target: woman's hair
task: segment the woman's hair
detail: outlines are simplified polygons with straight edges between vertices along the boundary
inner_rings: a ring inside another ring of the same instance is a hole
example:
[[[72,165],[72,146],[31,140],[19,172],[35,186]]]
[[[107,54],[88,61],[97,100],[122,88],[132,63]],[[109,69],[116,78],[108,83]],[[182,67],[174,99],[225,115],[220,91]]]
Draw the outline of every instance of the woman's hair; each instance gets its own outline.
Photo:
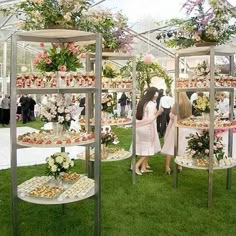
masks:
[[[192,106],[190,101],[186,93],[187,92],[180,92],[179,95],[179,111],[178,118],[181,119],[185,119],[191,116],[192,114]]]
[[[144,95],[140,100],[137,107],[136,118],[138,120],[142,120],[143,116],[143,113],[144,107],[148,102],[153,100],[154,95],[158,92],[158,89],[155,87],[151,87],[145,90]]]

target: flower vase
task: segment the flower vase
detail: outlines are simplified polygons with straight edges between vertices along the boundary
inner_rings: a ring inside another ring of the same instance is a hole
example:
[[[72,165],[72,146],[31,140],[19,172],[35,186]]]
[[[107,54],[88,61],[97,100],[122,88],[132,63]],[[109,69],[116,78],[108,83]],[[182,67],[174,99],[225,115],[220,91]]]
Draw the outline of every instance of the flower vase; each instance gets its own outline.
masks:
[[[63,124],[61,124],[57,122],[53,122],[52,130],[54,135],[58,136],[62,135],[64,128]]]
[[[105,144],[101,144],[101,159],[106,159],[108,156],[107,148]]]
[[[209,122],[210,120],[210,114],[208,113],[204,113],[203,111],[202,116],[203,121],[205,121]]]
[[[55,186],[59,187],[63,185],[63,183],[62,176],[60,175],[56,177],[54,175],[54,179],[53,182]]]
[[[107,112],[102,111],[101,117],[103,121],[107,121],[109,118],[109,113]]]

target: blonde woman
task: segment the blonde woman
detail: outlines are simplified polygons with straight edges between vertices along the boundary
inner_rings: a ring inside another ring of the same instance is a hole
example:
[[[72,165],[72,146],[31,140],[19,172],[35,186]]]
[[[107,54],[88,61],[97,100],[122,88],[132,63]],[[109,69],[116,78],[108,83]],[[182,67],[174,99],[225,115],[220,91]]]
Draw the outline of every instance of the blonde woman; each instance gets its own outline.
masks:
[[[176,103],[171,109],[170,116],[170,121],[167,127],[166,132],[164,139],[164,144],[162,148],[161,152],[166,155],[165,166],[165,173],[170,175],[171,171],[170,166],[171,158],[174,154],[174,141],[175,125],[177,121],[176,109],[178,104],[179,110],[178,115],[178,119],[185,119],[191,116],[192,112],[192,108],[191,103],[185,92],[180,92],[179,95],[179,101],[177,105]],[[185,138],[189,133],[189,129],[181,128],[179,131],[179,136],[178,140],[180,145],[178,145],[178,153],[179,155],[183,155],[185,151],[186,145],[187,147],[187,142]]]

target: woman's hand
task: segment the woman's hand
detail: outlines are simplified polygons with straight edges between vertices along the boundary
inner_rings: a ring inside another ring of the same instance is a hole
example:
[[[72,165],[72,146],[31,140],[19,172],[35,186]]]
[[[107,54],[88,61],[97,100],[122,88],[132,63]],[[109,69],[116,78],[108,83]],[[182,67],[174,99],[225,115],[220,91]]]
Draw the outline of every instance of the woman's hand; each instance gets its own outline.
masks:
[[[161,109],[157,110],[156,115],[155,113],[156,117],[157,117],[162,114],[163,110],[163,108],[159,108]]]

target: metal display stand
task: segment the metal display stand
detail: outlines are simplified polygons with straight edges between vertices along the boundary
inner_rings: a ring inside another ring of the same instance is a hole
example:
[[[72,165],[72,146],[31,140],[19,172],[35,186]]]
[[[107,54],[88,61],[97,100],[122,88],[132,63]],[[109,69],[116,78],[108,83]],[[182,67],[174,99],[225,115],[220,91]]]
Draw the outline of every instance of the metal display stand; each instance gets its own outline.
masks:
[[[215,92],[222,91],[229,92],[230,96],[229,98],[230,104],[229,120],[232,121],[233,119],[234,90],[234,88],[230,87],[215,87],[215,74],[214,76],[215,69],[215,56],[225,56],[229,57],[230,66],[229,70],[229,74],[233,77],[234,69],[234,54],[231,48],[227,48],[222,46],[210,46],[208,47],[196,47],[178,50],[177,50],[176,54],[175,63],[175,78],[178,79],[179,77],[179,66],[180,58],[182,57],[205,56],[209,56],[210,64],[210,84],[208,87],[202,88],[193,87],[189,88],[179,88],[178,89],[176,85],[175,94],[176,102],[178,105],[178,96],[179,92],[184,91],[202,91],[209,92],[210,96],[210,122],[208,127],[210,140],[209,147],[209,165],[203,168],[194,168],[194,166],[183,165],[182,166],[193,169],[208,170],[208,207],[212,207],[213,193],[213,171],[220,169],[227,169],[227,175],[226,186],[227,190],[231,190],[231,181],[232,167],[236,165],[234,165],[223,168],[217,168],[213,166],[214,161],[213,156],[214,135],[214,131],[216,127],[213,121],[215,120],[214,117]],[[232,127],[227,127],[229,133],[228,138],[228,156],[232,158]],[[185,126],[176,125],[175,131],[175,139],[174,156],[176,157],[178,154],[178,138],[179,128]],[[173,182],[173,187],[176,188],[178,187],[178,165],[182,165],[179,163],[175,163]],[[179,113],[177,105],[177,115]],[[191,127],[195,129],[197,127]]]
[[[132,72],[131,76],[132,80],[132,88],[102,88],[102,92],[110,93],[125,92],[132,92],[132,101],[133,107],[135,107],[136,101],[136,58],[135,56],[124,53],[103,52],[102,55],[102,60],[108,60],[112,61],[123,60],[127,61],[128,60],[132,60]],[[133,111],[132,121],[127,123],[132,124],[132,152],[130,155],[132,159],[132,182],[135,183],[136,179],[135,170],[136,154],[135,156],[136,150],[136,120],[135,116],[134,109],[132,109]],[[86,151],[85,156],[86,164],[88,171],[88,177],[89,175],[90,177],[93,172],[94,167],[94,160],[90,160],[90,152],[89,147]],[[95,55],[93,54],[88,54],[87,57],[87,70],[88,72],[92,70],[93,70],[94,66]],[[86,106],[86,113],[88,112],[90,115],[86,117],[85,124],[86,129],[89,130],[93,124],[90,124],[89,121],[88,117],[92,117],[93,115],[93,108]],[[116,124],[114,123],[104,123],[101,125],[105,126],[120,125],[126,125],[123,123]],[[90,104],[93,104],[93,100],[94,100],[89,94],[87,98],[86,96],[86,100],[91,100]],[[113,161],[115,160],[102,160],[100,161],[105,162]],[[119,159],[124,161],[124,158]]]
[[[79,201],[89,197],[94,196],[95,200],[95,225],[94,229],[95,235],[101,235],[101,196],[100,187],[101,183],[100,170],[100,142],[101,138],[100,135],[101,126],[100,122],[101,116],[101,111],[100,107],[101,101],[101,58],[102,38],[101,34],[97,34],[73,30],[51,29],[53,30],[45,30],[25,32],[18,32],[14,35],[12,35],[11,66],[11,111],[10,120],[11,124],[10,133],[11,143],[10,147],[11,157],[11,166],[12,200],[12,217],[13,235],[19,235],[18,222],[18,200],[20,199],[34,203],[43,204],[47,204],[47,201],[32,201],[29,199],[18,196],[17,183],[17,148],[20,148],[17,146],[16,117],[15,118],[16,110],[16,105],[15,103],[17,94],[40,94],[71,93],[80,93],[93,94],[95,98],[95,142],[86,144],[86,146],[90,145],[95,147],[95,161],[94,175],[95,185],[93,190],[83,198],[76,200]],[[96,43],[95,66],[96,64],[95,75],[95,86],[88,88],[84,87],[76,88],[63,88],[59,87],[54,89],[41,88],[35,89],[16,89],[17,63],[17,41],[32,42],[59,43],[74,42],[79,43]],[[64,202],[48,203],[51,204],[62,204],[72,202],[68,200]],[[61,145],[61,151],[65,151],[66,145]]]

